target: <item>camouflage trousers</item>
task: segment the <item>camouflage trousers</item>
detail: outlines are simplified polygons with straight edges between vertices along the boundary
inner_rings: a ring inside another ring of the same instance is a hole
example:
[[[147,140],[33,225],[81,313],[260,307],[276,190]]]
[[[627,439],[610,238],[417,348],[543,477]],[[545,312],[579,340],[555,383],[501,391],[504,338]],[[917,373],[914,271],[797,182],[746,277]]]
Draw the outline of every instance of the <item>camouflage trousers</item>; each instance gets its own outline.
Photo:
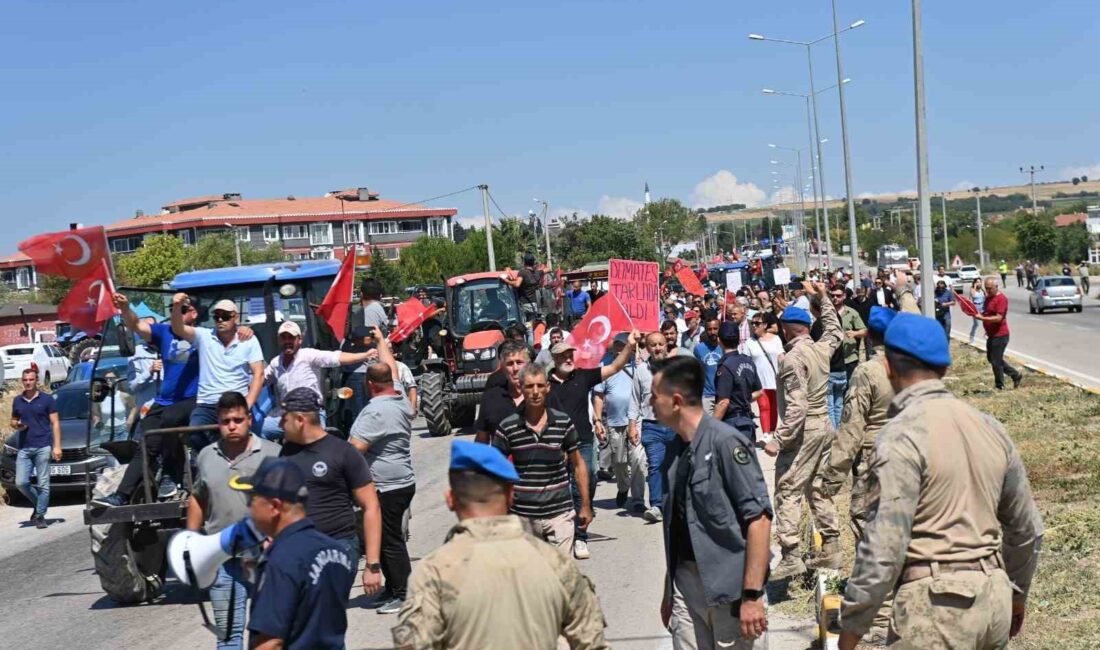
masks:
[[[870,507],[873,501],[877,496],[877,490],[872,489],[870,473],[869,469],[874,451],[874,447],[863,447],[857,454],[854,460],[852,469],[853,477],[850,499],[850,529],[857,543],[863,537],[863,533],[868,521]]]
[[[805,497],[809,502],[815,527],[824,539],[835,539],[839,534],[836,507],[831,498],[826,496],[814,479],[825,461],[835,433],[830,426],[827,415],[807,417],[801,443],[789,449],[782,450],[777,457],[775,469],[775,527],[777,540],[785,554],[798,547],[801,539],[800,526],[802,502]]]
[[[1012,588],[1007,574],[1002,569],[993,569],[988,572],[976,571],[943,573],[900,585],[895,594],[888,645],[899,648],[928,650],[965,648],[982,649],[1001,649],[1008,645],[1011,620]]]

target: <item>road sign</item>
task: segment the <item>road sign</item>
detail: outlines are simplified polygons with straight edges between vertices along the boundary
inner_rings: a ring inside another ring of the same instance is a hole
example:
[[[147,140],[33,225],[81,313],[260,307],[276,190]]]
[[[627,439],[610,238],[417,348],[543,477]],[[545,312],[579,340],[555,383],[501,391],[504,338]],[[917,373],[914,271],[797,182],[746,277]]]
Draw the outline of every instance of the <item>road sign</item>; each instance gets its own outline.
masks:
[[[956,255],[952,262],[952,267],[957,269],[963,266],[963,262],[960,256]]]

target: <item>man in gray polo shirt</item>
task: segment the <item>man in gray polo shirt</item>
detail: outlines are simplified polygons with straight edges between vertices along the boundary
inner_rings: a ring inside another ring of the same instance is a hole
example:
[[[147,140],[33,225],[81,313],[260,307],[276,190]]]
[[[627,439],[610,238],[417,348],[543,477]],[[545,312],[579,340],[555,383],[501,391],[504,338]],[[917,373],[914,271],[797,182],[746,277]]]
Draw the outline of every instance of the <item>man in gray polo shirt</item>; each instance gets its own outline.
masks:
[[[247,517],[249,510],[245,493],[229,488],[229,482],[232,478],[253,476],[264,458],[278,456],[280,449],[278,445],[250,433],[252,419],[246,398],[238,392],[226,392],[217,400],[216,409],[220,439],[202,449],[197,458],[197,474],[193,493],[189,498],[186,526],[190,530],[215,534]],[[239,559],[231,559],[221,566],[209,594],[219,632],[218,648],[242,648],[246,611],[246,601],[250,586],[244,581]],[[229,614],[232,609],[232,624],[229,630]]]

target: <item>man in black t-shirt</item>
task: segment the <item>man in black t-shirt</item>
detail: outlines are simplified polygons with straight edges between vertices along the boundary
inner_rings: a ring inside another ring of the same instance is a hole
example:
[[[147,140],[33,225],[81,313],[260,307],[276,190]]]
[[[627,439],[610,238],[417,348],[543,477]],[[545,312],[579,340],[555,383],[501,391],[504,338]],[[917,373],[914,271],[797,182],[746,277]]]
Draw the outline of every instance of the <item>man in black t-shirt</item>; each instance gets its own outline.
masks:
[[[526,345],[516,341],[506,341],[500,345],[498,352],[500,368],[489,376],[482,396],[477,419],[474,426],[476,442],[489,443],[502,421],[513,414],[521,412],[523,405],[523,397],[518,381],[519,374],[530,361],[530,354]]]
[[[537,299],[537,292],[543,281],[543,272],[535,268],[536,261],[533,253],[525,253],[524,258],[524,266],[515,277],[510,277],[504,281],[515,289],[522,309],[527,313],[538,314]]]
[[[579,441],[579,451],[585,462],[588,473],[589,500],[594,494],[596,481],[594,474],[598,463],[594,457],[593,429],[589,414],[589,402],[592,389],[623,369],[634,356],[639,333],[635,331],[631,333],[623,350],[611,363],[599,368],[577,369],[574,362],[574,347],[566,342],[556,344],[551,349],[554,366],[550,379],[550,394],[547,406],[568,415],[576,430]],[[589,555],[587,544],[587,525],[577,524],[573,552],[578,559],[587,559]],[[578,493],[571,466],[571,480],[575,510],[581,511],[581,497]]]
[[[305,506],[317,530],[345,544],[357,570],[362,544],[356,534],[355,504],[363,508],[363,538],[366,548],[366,565],[362,583],[366,593],[371,596],[381,590],[382,578],[380,560],[381,534],[381,515],[379,498],[365,458],[348,442],[327,434],[319,419],[320,399],[316,392],[304,386],[288,392],[282,403],[284,413],[280,422],[286,437],[280,456],[287,458],[300,468],[307,479],[308,495]]]

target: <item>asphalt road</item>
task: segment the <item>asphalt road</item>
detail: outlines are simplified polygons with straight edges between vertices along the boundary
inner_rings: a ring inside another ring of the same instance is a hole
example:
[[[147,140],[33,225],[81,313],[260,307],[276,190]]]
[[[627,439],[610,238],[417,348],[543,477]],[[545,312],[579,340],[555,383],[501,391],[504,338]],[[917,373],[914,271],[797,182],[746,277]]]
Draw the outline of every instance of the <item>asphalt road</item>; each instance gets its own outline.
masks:
[[[43,532],[25,524],[30,509],[20,499],[0,512],[0,646],[16,648],[160,649],[213,647],[213,636],[203,628],[190,589],[171,581],[157,602],[135,607],[118,607],[101,592],[90,557],[88,532],[81,524],[81,497],[58,495],[48,513],[53,525]],[[640,518],[619,513],[614,507],[614,486],[603,482],[597,488],[596,518],[591,527],[591,559],[579,564],[595,584],[608,625],[606,635],[614,648],[641,649],[671,648],[671,639],[659,621],[658,608],[664,572],[661,527],[644,523]],[[410,549],[414,562],[439,545],[455,519],[442,502],[450,439],[428,437],[419,419],[413,446],[414,467],[418,477],[417,494],[413,502]],[[383,616],[361,607],[365,600],[360,589],[353,597],[347,638],[348,648],[389,648],[395,616]],[[770,649],[801,650],[811,646],[814,621],[794,621],[772,616]]]

